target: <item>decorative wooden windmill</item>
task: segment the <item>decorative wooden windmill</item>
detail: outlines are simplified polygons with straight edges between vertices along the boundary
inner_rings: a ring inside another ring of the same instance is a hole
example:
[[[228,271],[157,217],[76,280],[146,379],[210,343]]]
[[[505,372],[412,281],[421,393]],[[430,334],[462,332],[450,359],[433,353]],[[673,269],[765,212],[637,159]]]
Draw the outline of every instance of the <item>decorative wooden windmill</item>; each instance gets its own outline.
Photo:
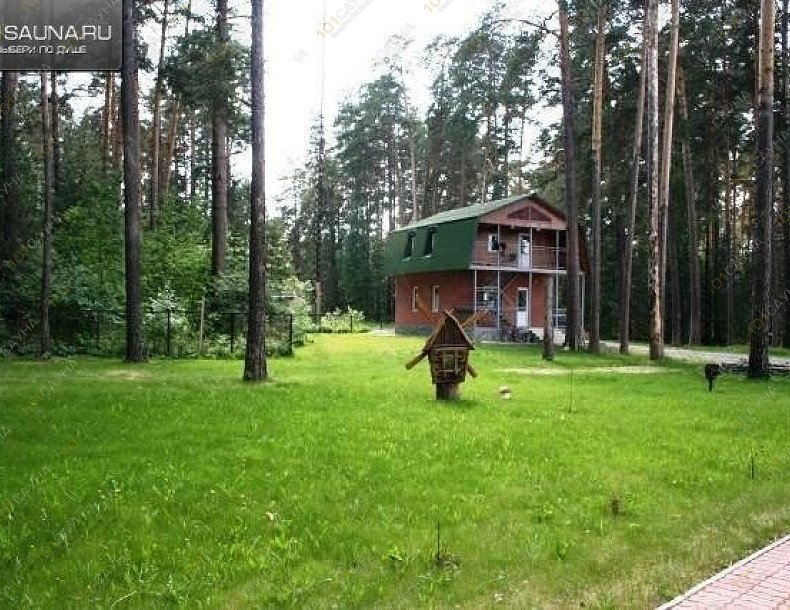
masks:
[[[452,311],[444,311],[434,330],[426,342],[420,354],[406,364],[408,371],[428,356],[429,360],[433,384],[436,385],[436,400],[456,400],[458,396],[458,386],[465,381],[467,370],[472,377],[477,377],[477,373],[468,361],[469,351],[475,349],[472,341],[463,329],[470,326],[489,312],[479,312],[461,323],[454,315]],[[433,322],[431,315],[418,298],[417,308],[427,321]]]

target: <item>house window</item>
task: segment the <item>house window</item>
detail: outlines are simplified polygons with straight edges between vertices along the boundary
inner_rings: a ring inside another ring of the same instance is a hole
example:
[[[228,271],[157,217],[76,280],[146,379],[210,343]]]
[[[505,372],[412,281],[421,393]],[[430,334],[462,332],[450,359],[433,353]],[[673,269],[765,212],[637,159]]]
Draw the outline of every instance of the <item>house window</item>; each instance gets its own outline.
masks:
[[[484,287],[478,289],[477,298],[477,310],[481,310],[496,311],[498,308],[498,292],[496,287]]]
[[[408,258],[412,257],[414,249],[415,236],[415,232],[410,232],[408,236],[404,254],[404,258]]]
[[[437,284],[437,286],[433,286],[432,291],[432,313],[439,313],[440,301],[440,288]]]
[[[436,239],[436,229],[431,227],[428,231],[426,240],[424,252],[424,256],[431,256],[434,250]]]
[[[415,285],[412,290],[412,312],[417,312],[418,310],[418,289]]]
[[[499,241],[498,237],[496,233],[489,233],[488,238],[488,252],[497,252],[499,249]]]

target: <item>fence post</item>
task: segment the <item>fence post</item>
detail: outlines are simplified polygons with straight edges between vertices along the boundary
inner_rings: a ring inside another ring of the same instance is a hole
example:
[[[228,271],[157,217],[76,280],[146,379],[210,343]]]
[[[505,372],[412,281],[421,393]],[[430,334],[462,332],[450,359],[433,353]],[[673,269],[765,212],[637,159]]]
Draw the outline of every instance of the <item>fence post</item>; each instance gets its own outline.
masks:
[[[289,355],[293,355],[294,343],[294,315],[290,313],[289,320]]]
[[[171,311],[169,307],[167,310],[167,324],[166,345],[166,349],[167,355],[169,358],[172,354],[171,353]]]
[[[232,355],[235,350],[235,312],[231,312],[230,339],[230,351]]]
[[[203,347],[204,327],[205,321],[205,295],[201,300],[199,336],[198,357],[200,358],[202,357]]]
[[[101,351],[101,319],[102,313],[101,309],[98,309],[97,312],[96,338],[96,344],[97,352],[100,353]]]
[[[350,322],[350,333],[353,334],[354,330],[354,324],[353,313],[351,312],[349,312]]]

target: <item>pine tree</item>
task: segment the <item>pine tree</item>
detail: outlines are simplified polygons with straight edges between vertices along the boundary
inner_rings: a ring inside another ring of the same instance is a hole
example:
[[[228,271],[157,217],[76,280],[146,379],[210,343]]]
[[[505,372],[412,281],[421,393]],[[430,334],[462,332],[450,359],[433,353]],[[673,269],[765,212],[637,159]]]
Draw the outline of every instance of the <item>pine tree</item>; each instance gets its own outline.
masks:
[[[263,0],[252,0],[252,47],[251,56],[252,112],[252,175],[250,193],[249,294],[248,324],[244,379],[250,381],[265,381],[268,377],[265,348],[266,259],[265,156],[265,121],[264,63],[263,48],[264,39],[263,24]]]
[[[126,286],[126,361],[138,364],[146,360],[142,303],[142,266],[141,262],[142,242],[141,220],[142,214],[142,195],[140,161],[139,92],[138,81],[137,34],[134,0],[123,0],[123,61],[121,95],[121,115],[123,127],[124,200],[125,210],[125,250]]]

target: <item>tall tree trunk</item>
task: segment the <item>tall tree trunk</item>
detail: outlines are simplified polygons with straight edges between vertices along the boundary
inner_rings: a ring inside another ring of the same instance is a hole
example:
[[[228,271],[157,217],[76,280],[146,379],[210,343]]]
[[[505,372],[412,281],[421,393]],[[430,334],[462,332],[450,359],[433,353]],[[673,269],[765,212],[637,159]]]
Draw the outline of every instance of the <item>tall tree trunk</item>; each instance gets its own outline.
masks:
[[[575,105],[570,52],[569,21],[567,0],[559,0],[561,85],[563,110],[563,139],[565,151],[565,189],[567,221],[567,317],[566,341],[569,348],[574,351],[579,348],[581,338],[579,296],[579,250],[578,205],[576,166],[575,115]]]
[[[411,172],[412,204],[412,222],[417,222],[419,219],[418,194],[417,175],[417,159],[415,138],[413,132],[413,126],[410,127],[409,142],[409,148]]]
[[[126,361],[136,363],[146,361],[142,304],[141,265],[142,237],[141,231],[142,211],[142,195],[140,161],[140,147],[138,69],[136,48],[137,40],[134,0],[123,0],[123,59],[121,93],[121,113],[123,136],[124,195],[125,217]]]
[[[593,129],[592,140],[593,162],[592,207],[592,256],[590,308],[591,318],[589,351],[596,354],[600,353],[600,317],[601,295],[601,200],[602,132],[603,94],[604,67],[606,39],[607,9],[606,5],[601,5],[598,10],[595,63],[593,107]]]
[[[228,128],[228,99],[216,99],[213,103],[212,132],[212,267],[212,275],[217,276],[224,274],[225,265],[227,236],[228,186],[227,164],[228,160],[227,140]],[[229,43],[228,24],[228,0],[217,0],[216,17],[216,28],[217,44],[224,46]]]
[[[113,124],[112,132],[113,136],[113,147],[112,154],[113,164],[116,169],[120,169],[123,158],[123,148],[124,144],[123,135],[123,123],[121,115],[121,106],[122,102],[121,97],[120,87],[115,86],[115,76],[113,72],[112,76],[114,92],[113,97],[116,101],[113,106],[114,115],[112,120]]]
[[[245,363],[244,380],[259,381],[266,380],[268,375],[265,351],[265,296],[266,292],[265,259],[265,135],[264,127],[265,105],[263,41],[263,0],[252,0],[252,49],[251,54],[252,120],[252,157],[250,239],[248,336]]]
[[[16,107],[19,72],[4,71],[0,83],[0,136],[2,172],[2,187],[0,191],[0,197],[3,225],[0,237],[0,260],[5,260],[10,257],[14,250],[18,238],[20,215],[18,202],[19,194],[17,170],[16,141]]]
[[[720,166],[717,151],[712,153],[712,187],[711,191],[712,195],[710,203],[711,209],[712,229],[713,277],[720,277],[721,229],[721,208],[719,204],[719,176]],[[720,293],[709,289],[713,311],[715,312],[713,331],[713,342],[717,344],[723,343],[722,320],[723,320]]]
[[[161,27],[159,57],[157,67],[152,106],[153,115],[152,119],[151,142],[150,188],[149,201],[149,222],[152,229],[156,228],[160,202],[160,162],[161,140],[161,100],[163,95],[164,79],[163,71],[165,58],[168,22],[169,0],[164,0]]]
[[[319,126],[318,155],[318,182],[316,194],[316,206],[313,219],[312,235],[314,242],[313,260],[314,266],[314,275],[313,279],[316,286],[320,286],[323,280],[322,267],[322,238],[326,213],[326,167],[324,118],[321,114]],[[316,315],[320,316],[319,298],[316,296]],[[320,293],[317,288],[316,295]]]
[[[769,348],[768,323],[770,302],[773,208],[773,143],[774,49],[775,10],[773,0],[761,0],[760,69],[758,74],[760,93],[758,111],[759,115],[756,160],[756,187],[754,240],[758,247],[753,250],[752,270],[753,276],[752,316],[749,363],[749,378],[769,377]]]
[[[111,129],[112,119],[114,112],[113,107],[114,101],[113,97],[114,91],[114,72],[107,72],[105,78],[104,104],[102,116],[101,150],[103,167],[106,172],[109,166],[111,145]]]
[[[53,192],[57,193],[59,189],[61,178],[61,158],[60,135],[60,102],[58,90],[57,72],[51,71],[51,118],[52,140],[52,157],[53,161],[52,178],[53,182],[52,187]]]
[[[189,197],[190,201],[193,201],[197,193],[196,184],[197,149],[196,134],[196,123],[194,119],[194,116],[190,115],[189,122],[189,139],[190,143],[189,162],[189,186]]]
[[[167,137],[165,143],[165,153],[160,168],[159,192],[158,199],[160,203],[163,202],[170,188],[170,183],[172,179],[172,170],[174,165],[178,165],[175,156],[176,148],[176,144],[178,137],[178,129],[180,121],[180,105],[177,99],[171,105],[171,111]]]
[[[790,289],[790,137],[787,137],[790,133],[790,45],[788,39],[788,28],[790,24],[790,0],[783,0],[782,17],[782,111],[784,132],[783,147],[782,195],[781,212],[783,235],[784,256],[783,260],[784,274],[784,285],[785,295]],[[785,306],[784,311],[783,344],[784,348],[790,348],[790,306]]]
[[[657,312],[654,304],[652,314],[658,318],[653,324],[657,331],[651,344],[651,357],[655,359],[663,357],[664,342],[663,323],[666,314],[665,299],[667,280],[667,253],[670,182],[672,161],[675,94],[677,59],[679,42],[679,0],[672,0],[672,30],[669,51],[667,84],[665,101],[664,130],[662,141],[660,179],[659,183],[658,222],[659,232],[660,306],[661,310]],[[654,340],[660,338],[660,344],[652,345]]]
[[[628,196],[628,222],[623,261],[623,274],[620,285],[620,320],[619,329],[621,354],[628,354],[630,350],[630,308],[632,284],[633,256],[640,170],[640,165],[644,120],[646,85],[647,61],[646,37],[643,46],[638,96],[633,148],[630,163],[629,189]]]
[[[662,277],[661,260],[663,247],[661,222],[662,214],[659,189],[659,128],[658,55],[658,0],[647,0],[647,18],[645,35],[648,52],[647,100],[648,108],[648,188],[650,204],[650,284],[651,309],[649,329],[650,359],[659,359],[663,357],[663,344]]]
[[[40,74],[43,163],[43,201],[42,232],[43,238],[42,271],[40,302],[40,324],[41,328],[39,352],[39,357],[48,358],[51,346],[51,333],[49,315],[49,308],[51,296],[52,258],[52,225],[53,211],[52,204],[53,158],[51,120],[48,87],[48,74],[44,70]]]
[[[668,273],[670,280],[670,289],[671,287],[670,301],[671,341],[672,345],[679,346],[682,341],[682,323],[680,279],[677,240],[677,224],[674,212],[671,211],[668,222],[667,252],[668,260]]]
[[[734,344],[734,270],[735,266],[733,241],[734,235],[733,213],[735,208],[733,165],[731,155],[731,147],[728,136],[727,140],[725,170],[725,270],[724,274],[725,288],[725,328],[724,341],[726,345]]]
[[[716,211],[710,201],[708,203],[708,212],[706,220],[705,241],[705,286],[712,286],[714,278],[716,277],[716,268],[715,217]],[[704,343],[709,345],[715,342],[716,338],[716,300],[712,290],[705,290],[705,322],[702,337]],[[713,184],[708,188],[713,189]]]
[[[511,118],[510,110],[506,110],[504,122],[503,126],[504,140],[503,146],[504,150],[503,170],[504,174],[503,179],[504,186],[502,194],[502,198],[508,198],[510,194],[510,147],[509,143],[511,127],[510,128]]]
[[[689,343],[693,345],[701,342],[701,296],[698,233],[698,227],[696,201],[696,188],[693,171],[693,165],[689,135],[689,114],[686,90],[686,81],[683,69],[679,66],[678,70],[677,87],[681,117],[683,125],[681,132],[681,150],[684,169],[684,178],[687,215],[689,282]]]
[[[169,190],[172,173],[172,169],[175,162],[175,152],[177,136],[182,114],[182,111],[180,99],[175,98],[171,106],[171,116],[168,137],[165,152],[165,157],[161,164],[160,177],[160,185],[158,199],[160,202],[164,200]],[[186,7],[185,25],[184,38],[188,37],[190,32],[191,19],[192,15],[192,0],[189,0]]]
[[[671,178],[674,125],[674,112],[676,92],[677,70],[677,63],[679,44],[680,16],[679,0],[672,0],[672,30],[669,50],[668,69],[664,115],[664,130],[662,142],[661,161],[660,194],[659,199],[661,215],[662,243],[663,241],[661,260],[662,271],[666,276],[667,262],[667,240]],[[665,290],[666,283],[665,278],[662,278],[662,286]]]

